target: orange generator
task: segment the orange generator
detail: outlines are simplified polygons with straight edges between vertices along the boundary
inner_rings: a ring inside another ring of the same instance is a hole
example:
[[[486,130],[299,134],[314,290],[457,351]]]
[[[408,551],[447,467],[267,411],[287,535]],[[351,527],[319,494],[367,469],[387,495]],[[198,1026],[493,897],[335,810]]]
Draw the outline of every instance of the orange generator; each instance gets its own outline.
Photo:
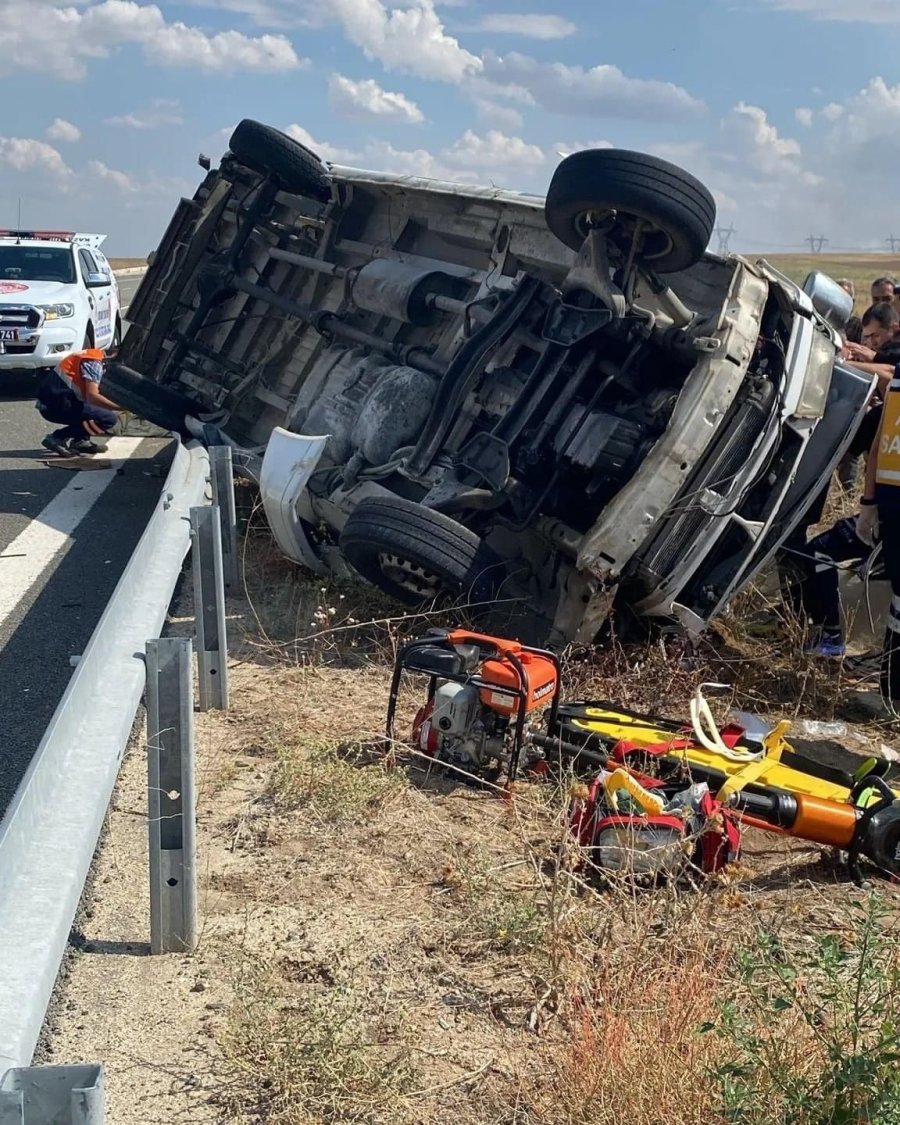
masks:
[[[505,773],[508,784],[515,779],[526,738],[526,721],[540,709],[550,707],[550,724],[555,724],[560,692],[560,668],[556,655],[506,639],[461,630],[434,630],[400,647],[394,668],[387,713],[387,737],[392,746],[395,738],[394,727],[400,684],[404,673],[419,673],[429,676],[428,695],[414,722],[413,745],[421,752],[464,773],[496,783]]]

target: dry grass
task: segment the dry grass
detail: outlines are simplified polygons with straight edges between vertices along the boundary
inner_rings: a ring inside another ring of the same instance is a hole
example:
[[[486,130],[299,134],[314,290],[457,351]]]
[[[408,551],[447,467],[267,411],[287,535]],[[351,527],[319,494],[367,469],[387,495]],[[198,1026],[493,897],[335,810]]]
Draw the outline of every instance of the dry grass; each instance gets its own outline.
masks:
[[[311,816],[328,823],[359,819],[374,815],[406,789],[407,779],[403,772],[387,767],[383,760],[374,762],[364,749],[331,744],[321,745],[314,743],[310,745],[293,746],[279,745],[276,749],[276,764],[271,776],[266,795],[277,809],[289,812],[304,810]]]
[[[317,994],[304,987],[290,987],[283,972],[270,964],[244,964],[234,991],[239,998],[220,1044],[231,1079],[218,1100],[233,1122],[265,1121],[269,1125],[317,1125],[321,1122],[354,1122],[360,1125],[392,1125],[398,1118],[404,1095],[415,1088],[416,1072],[410,1048],[403,1041],[401,1029],[384,1019],[379,1024],[366,1009],[364,997],[348,983]]]
[[[751,258],[763,257],[793,280],[801,284],[811,271],[824,272],[836,279],[847,278],[853,281],[856,289],[856,312],[860,313],[868,306],[869,288],[872,281],[881,276],[900,278],[900,257],[886,253],[856,254],[834,254],[823,253],[791,255],[777,254],[750,255]]]
[[[523,782],[509,801],[408,760],[390,771],[369,745],[381,736],[391,660],[401,637],[419,633],[425,624],[353,585],[305,579],[278,557],[259,524],[251,521],[245,547],[246,601],[231,607],[244,626],[235,646],[233,711],[202,717],[225,778],[207,788],[204,816],[224,843],[210,876],[234,996],[217,1038],[221,1056],[217,1100],[223,1122],[252,1125],[600,1125],[619,1120],[699,1125],[726,1120],[719,1068],[738,1057],[734,1040],[700,1032],[742,988],[740,957],[760,927],[804,941],[807,934],[847,933],[847,902],[857,895],[818,848],[749,835],[744,860],[725,878],[699,887],[603,887],[563,862],[568,786]],[[680,715],[698,683],[711,679],[733,685],[719,703],[819,717],[832,714],[841,674],[800,660],[789,621],[779,639],[761,640],[746,624],[749,613],[771,614],[775,603],[758,589],[711,640],[696,649],[655,643],[566,654],[567,694],[612,698],[637,709]],[[810,1060],[809,1028],[784,1022],[785,1050]],[[401,732],[417,701],[413,683],[401,700]],[[783,1125],[783,1106],[753,1125]]]
[[[641,949],[631,944],[601,953],[593,972],[593,988],[572,1013],[570,1040],[550,1055],[546,1082],[535,1088],[532,1120],[547,1125],[596,1125],[622,1120],[653,1122],[665,1106],[665,1119],[679,1125],[700,1125],[709,1121],[710,1107],[715,1101],[710,1044],[696,1033],[701,1024],[714,1016],[717,1002],[715,983],[727,973],[727,949],[708,940],[697,946],[696,926],[688,926],[674,949],[671,938],[662,948],[658,942]]]

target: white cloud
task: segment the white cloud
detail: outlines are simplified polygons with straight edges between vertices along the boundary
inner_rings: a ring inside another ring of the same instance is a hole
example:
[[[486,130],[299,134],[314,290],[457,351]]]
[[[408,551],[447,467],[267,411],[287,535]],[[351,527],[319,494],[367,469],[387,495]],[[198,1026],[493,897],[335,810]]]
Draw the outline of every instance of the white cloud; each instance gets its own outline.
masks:
[[[512,107],[502,105],[488,97],[476,95],[472,97],[473,104],[480,119],[492,125],[502,129],[521,129],[524,123],[523,113]]]
[[[825,21],[877,24],[891,24],[900,23],[900,10],[887,0],[872,0],[868,3],[863,3],[859,0],[766,0],[768,6],[780,10],[809,15],[816,20]]]
[[[74,143],[80,140],[82,135],[81,130],[74,124],[64,119],[57,117],[46,130],[46,136],[51,140],[64,143]]]
[[[48,174],[59,182],[68,180],[72,175],[72,171],[56,148],[41,140],[25,138],[4,137],[0,136],[0,165],[5,165],[18,172],[35,171]]]
[[[794,112],[795,120],[801,125],[806,128],[812,127],[814,118],[813,112],[810,108],[804,107],[797,107]]]
[[[137,188],[131,177],[122,171],[111,168],[101,161],[93,160],[88,163],[88,176],[110,183],[120,191],[128,193],[135,192]]]
[[[290,124],[284,131],[290,136],[325,161],[336,163],[351,163],[359,158],[359,154],[354,151],[332,145],[327,142],[317,140],[303,127],[298,124]]]
[[[558,63],[545,63],[515,52],[501,57],[489,52],[484,57],[484,77],[501,86],[523,89],[541,108],[568,116],[579,115],[659,122],[697,118],[704,110],[704,104],[681,87],[669,82],[628,77],[617,67],[603,63],[590,69]]]
[[[462,182],[476,182],[484,177],[479,177],[472,171],[462,172],[457,168],[442,161],[441,157],[424,148],[409,150],[397,149],[388,142],[377,140],[367,145],[364,155],[365,167],[398,175],[404,175]]]
[[[367,57],[378,60],[387,69],[410,73],[428,79],[458,83],[465,77],[482,69],[480,60],[462,47],[454,37],[448,34],[435,10],[433,0],[415,0],[407,7],[388,10],[381,0],[330,0],[330,10],[340,22],[348,39],[363,50]]]
[[[760,107],[740,102],[733,108],[729,122],[729,127],[743,144],[753,159],[758,160],[762,169],[767,171],[788,161],[793,161],[800,156],[800,146],[796,140],[781,137],[776,127],[769,122],[766,112]]]
[[[453,142],[434,151],[421,147],[410,149],[399,148],[385,140],[373,137],[357,152],[314,138],[303,126],[291,125],[285,131],[324,160],[338,164],[350,164],[377,171],[465,183],[494,183],[512,187],[525,186],[531,188],[544,186],[547,153],[539,146],[494,129],[482,135],[467,129]],[[538,175],[537,181],[529,178]]]
[[[900,84],[889,86],[882,77],[876,77],[864,88],[841,104],[826,107],[825,116],[835,128],[835,136],[840,138],[842,142],[862,150],[874,145],[880,147],[887,143],[895,154],[898,147],[898,127],[900,123]],[[873,151],[873,156],[877,157],[878,153]]]
[[[283,30],[320,27],[327,18],[322,11],[322,5],[314,0],[305,3],[301,0],[191,0],[193,6],[214,9],[220,12],[226,12],[245,16],[258,26]]]
[[[546,159],[545,153],[539,146],[528,143],[519,137],[506,135],[497,130],[490,130],[487,134],[481,135],[467,129],[460,138],[450,146],[442,150],[441,157],[451,166],[467,169],[471,168],[504,169],[533,168],[543,164]]]
[[[262,72],[276,72],[296,69],[302,64],[289,40],[282,36],[268,34],[253,39],[231,29],[209,36],[199,29],[176,23],[161,28],[142,45],[149,60],[164,66],[197,68],[212,72],[257,71]]]
[[[177,100],[165,99],[154,99],[149,105],[139,110],[120,115],[115,115],[105,119],[105,124],[116,126],[123,126],[142,130],[158,128],[164,126],[174,126],[184,124],[180,104]]]
[[[575,33],[577,28],[573,22],[557,15],[536,13],[522,14],[498,14],[484,15],[478,23],[479,30],[489,32],[527,37],[542,40],[554,40],[568,37]]]
[[[79,6],[60,7],[51,0],[29,0],[28,19],[23,19],[20,0],[0,0],[0,25],[4,30],[4,66],[9,70],[33,70],[71,81],[85,78],[92,60],[106,58],[121,45],[132,44],[140,46],[147,60],[158,65],[188,67],[203,71],[228,73],[240,70],[275,72],[297,69],[302,64],[289,40],[281,35],[248,36],[233,30],[210,34],[180,22],[168,22],[157,4],[141,4],[133,0],[104,0],[100,3],[83,0]]]
[[[395,119],[412,124],[418,124],[424,121],[424,115],[417,105],[401,93],[384,90],[374,79],[355,81],[339,74],[332,74],[329,81],[329,102],[332,109],[340,115],[353,118]]]

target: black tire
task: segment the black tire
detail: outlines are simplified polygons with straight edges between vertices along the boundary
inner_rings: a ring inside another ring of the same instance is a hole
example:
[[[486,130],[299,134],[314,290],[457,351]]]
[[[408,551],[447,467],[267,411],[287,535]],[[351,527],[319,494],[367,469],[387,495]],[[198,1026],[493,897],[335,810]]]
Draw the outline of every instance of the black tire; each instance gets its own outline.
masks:
[[[330,180],[324,165],[317,155],[281,131],[250,119],[244,119],[237,125],[230,139],[230,150],[240,163],[253,170],[274,180],[280,188],[293,194],[304,195],[325,202],[331,197]]]
[[[115,353],[120,349],[122,342],[122,327],[121,320],[117,315],[113,338],[110,346],[110,350]]]
[[[580,248],[587,234],[589,213],[616,210],[619,219],[609,237],[626,252],[631,240],[631,225],[626,218],[638,218],[650,223],[653,229],[646,235],[639,260],[655,271],[669,273],[687,269],[702,258],[715,226],[716,208],[712,195],[700,181],[675,165],[651,156],[626,150],[601,149],[576,152],[564,159],[554,173],[546,197],[545,216],[548,227],[564,244],[576,250]]]
[[[94,332],[92,324],[88,323],[82,347],[82,350],[86,350],[93,349],[95,345],[94,338]]]
[[[361,576],[391,596],[408,605],[418,605],[442,596],[461,597],[474,604],[492,601],[503,577],[503,564],[497,555],[473,532],[446,516],[399,497],[376,497],[362,500],[347,520],[338,544],[346,559]],[[399,567],[385,563],[384,556],[410,565],[409,583],[404,584],[396,578]],[[416,589],[415,567],[422,571],[422,588]],[[425,589],[426,578],[433,583],[433,589]]]

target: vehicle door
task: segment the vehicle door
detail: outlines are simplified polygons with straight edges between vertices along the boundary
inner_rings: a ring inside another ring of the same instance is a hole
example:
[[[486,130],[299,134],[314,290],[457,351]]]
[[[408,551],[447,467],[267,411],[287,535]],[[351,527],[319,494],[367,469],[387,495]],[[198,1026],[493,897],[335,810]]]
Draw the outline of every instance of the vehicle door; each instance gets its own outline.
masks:
[[[95,345],[99,347],[107,347],[112,341],[115,329],[113,307],[113,282],[108,268],[104,271],[89,249],[81,248],[78,253],[83,283],[87,289],[90,317],[93,324]]]
[[[111,294],[111,319],[114,329],[117,319],[121,313],[121,296],[117,277],[105,255],[100,250],[93,250],[92,254],[100,269],[110,280]]]

